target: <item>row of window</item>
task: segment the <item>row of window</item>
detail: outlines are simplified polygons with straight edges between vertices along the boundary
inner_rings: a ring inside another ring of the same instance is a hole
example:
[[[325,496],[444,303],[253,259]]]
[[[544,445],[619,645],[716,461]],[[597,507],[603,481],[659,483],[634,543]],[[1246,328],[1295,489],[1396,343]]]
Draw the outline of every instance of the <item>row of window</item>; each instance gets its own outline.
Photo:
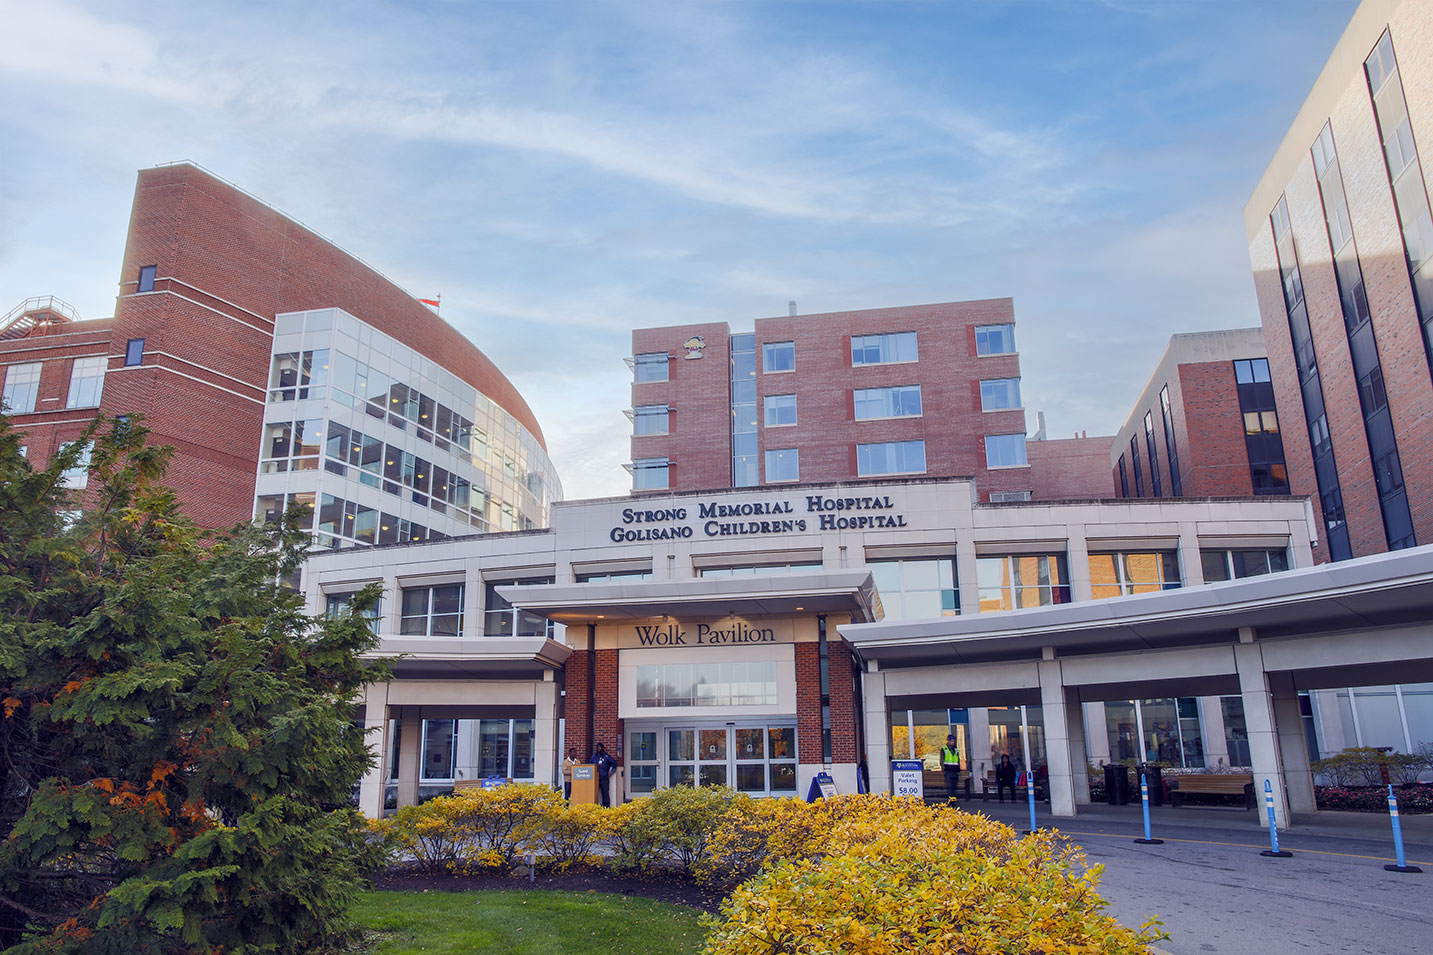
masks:
[[[324,389],[331,384],[334,400],[406,432],[411,426],[419,439],[466,462],[502,468],[507,475],[540,499],[543,493],[542,476],[535,471],[519,476],[519,461],[511,453],[491,446],[489,435],[468,418],[408,384],[341,352],[324,348],[274,354],[270,382],[270,402],[281,402],[324,397]]]
[[[925,442],[920,440],[856,445],[856,468],[858,477],[873,477],[924,473],[927,468]],[[1019,467],[1027,466],[1026,436],[1022,434],[985,435],[986,466],[990,468]],[[669,488],[671,462],[668,457],[635,459],[631,466],[634,490],[660,490]],[[766,482],[800,481],[799,448],[768,449],[764,454]]]
[[[919,358],[918,333],[912,331],[851,336],[851,365],[856,366],[917,362]],[[975,327],[976,355],[981,356],[1015,354],[1014,325],[1007,323]],[[763,342],[761,369],[763,373],[782,373],[795,371],[795,341]],[[669,352],[650,352],[634,355],[632,361],[635,382],[644,382],[669,380]]]
[[[10,365],[5,374],[3,390],[0,394],[0,401],[8,414],[27,414],[36,411],[43,362]],[[99,407],[101,401],[105,373],[108,359],[105,355],[73,359],[66,409]],[[140,353],[143,348],[143,339],[138,339]]]
[[[749,662],[703,666],[679,665],[645,668],[637,675],[640,706],[729,705],[774,702],[774,680],[769,663]],[[976,565],[979,613],[1070,603],[1072,598],[1066,554],[978,555]],[[961,613],[954,557],[874,558],[866,561],[888,620],[924,619]],[[1178,589],[1182,583],[1175,551],[1089,553],[1088,566],[1094,599]],[[399,588],[400,634],[412,636],[460,636],[463,632],[465,584],[455,583]],[[498,587],[552,583],[552,577],[485,580],[483,636],[552,636],[553,624],[545,618],[516,609],[498,593]],[[1286,570],[1291,566],[1285,549],[1202,549],[1199,556],[1206,583],[1253,577]],[[819,562],[701,567],[700,577],[759,576],[822,568]],[[652,579],[648,570],[577,575],[578,583]],[[327,594],[327,612],[332,616],[349,611],[354,593]],[[381,612],[374,607],[364,615],[376,628]]]

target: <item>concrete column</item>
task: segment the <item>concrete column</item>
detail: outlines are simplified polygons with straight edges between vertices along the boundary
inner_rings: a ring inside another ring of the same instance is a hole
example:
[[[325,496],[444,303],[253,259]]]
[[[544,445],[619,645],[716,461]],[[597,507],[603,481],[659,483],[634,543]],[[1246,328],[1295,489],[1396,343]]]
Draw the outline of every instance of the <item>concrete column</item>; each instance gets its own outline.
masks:
[[[1179,557],[1181,568],[1182,586],[1187,587],[1202,585],[1206,582],[1203,574],[1196,522],[1180,522],[1179,529]]]
[[[1091,800],[1087,767],[1089,757],[1087,751],[1083,705],[1079,702],[1078,691],[1072,688],[1065,688],[1065,703],[1072,768],[1074,801],[1076,806],[1091,805]]]
[[[460,636],[465,637],[482,635],[485,629],[484,604],[484,585],[478,569],[470,565],[467,570],[464,583],[463,618]]]
[[[1220,699],[1217,695],[1199,698],[1201,731],[1203,735],[1203,743],[1206,767],[1212,768],[1218,765],[1221,759],[1226,763],[1229,762],[1227,750],[1226,731]]]
[[[885,691],[885,674],[878,671],[873,662],[863,675],[865,735],[870,787],[872,793],[890,794],[891,790],[891,735],[888,706]]]
[[[977,569],[977,558],[974,541],[971,536],[962,536],[957,540],[955,569],[960,609],[961,613],[967,615],[980,613],[979,595]]]
[[[990,748],[988,708],[983,707],[970,707],[968,711],[968,729],[970,741],[970,770],[974,775],[976,781],[973,785],[973,792],[983,792],[986,771],[993,768]]]
[[[1055,816],[1075,816],[1075,796],[1068,715],[1060,665],[1051,648],[1044,648],[1046,657],[1038,665],[1047,756],[1048,782],[1051,812]],[[1083,776],[1083,763],[1080,767]]]
[[[543,681],[535,685],[535,701],[533,755],[534,779],[538,785],[551,786],[559,783],[559,768],[560,760],[557,735],[557,685],[554,681],[553,670],[544,670]]]
[[[368,817],[374,819],[382,818],[384,794],[389,762],[388,744],[389,738],[388,725],[387,684],[371,684],[365,687],[364,718],[365,741],[372,749],[375,755],[375,762],[364,775],[360,784],[359,809]]]
[[[1312,813],[1317,811],[1312,775],[1298,694],[1291,673],[1273,673],[1267,675],[1267,682],[1270,687],[1289,807],[1292,812]]]
[[[407,706],[399,708],[403,723],[399,743],[399,754],[397,800],[398,807],[417,804],[421,764],[423,726],[420,707]]]
[[[1087,757],[1090,761],[1102,765],[1107,764],[1111,758],[1105,704],[1102,700],[1097,702],[1081,704],[1085,717]]]
[[[1276,825],[1283,829],[1289,825],[1288,808],[1274,707],[1259,645],[1255,643],[1252,628],[1240,628],[1240,643],[1233,647],[1248,731],[1255,790],[1260,804],[1259,822],[1264,825],[1263,803],[1264,785],[1267,780],[1272,785]]]
[[[1067,567],[1070,579],[1071,599],[1076,602],[1093,600],[1093,595],[1089,564],[1089,557],[1086,536],[1086,526],[1082,524],[1073,524],[1068,526],[1067,556]]]
[[[385,570],[382,582],[383,592],[380,610],[380,634],[396,634],[400,633],[401,607],[401,592],[398,586],[396,573],[390,563],[389,569]]]

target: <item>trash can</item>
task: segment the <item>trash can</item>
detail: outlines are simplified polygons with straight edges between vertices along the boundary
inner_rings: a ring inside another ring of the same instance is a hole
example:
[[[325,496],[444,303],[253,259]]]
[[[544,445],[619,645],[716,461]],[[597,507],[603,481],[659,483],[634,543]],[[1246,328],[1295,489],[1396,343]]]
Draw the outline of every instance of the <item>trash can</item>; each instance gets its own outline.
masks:
[[[1142,764],[1138,767],[1138,771],[1144,774],[1148,784],[1150,806],[1162,806],[1164,802],[1164,792],[1162,784],[1161,767],[1153,764]]]
[[[1122,764],[1109,763],[1104,767],[1105,775],[1106,796],[1109,805],[1127,805],[1130,798],[1130,788],[1128,768]]]

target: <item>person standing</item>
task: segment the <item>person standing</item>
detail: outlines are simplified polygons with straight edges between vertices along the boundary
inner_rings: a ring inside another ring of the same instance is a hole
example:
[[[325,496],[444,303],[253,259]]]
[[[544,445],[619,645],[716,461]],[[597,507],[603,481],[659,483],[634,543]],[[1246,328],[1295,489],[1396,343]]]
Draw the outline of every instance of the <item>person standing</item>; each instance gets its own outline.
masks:
[[[960,762],[960,758],[955,735],[948,735],[946,743],[940,751],[940,758],[942,770],[944,774],[947,795],[949,799],[958,799],[958,793]]]
[[[601,806],[606,807],[610,806],[609,784],[611,772],[617,765],[616,760],[607,752],[603,743],[598,742],[595,747],[594,752],[590,761],[597,771],[598,784]]]
[[[569,748],[568,752],[562,763],[562,772],[564,792],[564,797],[570,801],[571,797],[573,768],[578,764],[575,755],[575,749]]]
[[[995,771],[995,778],[1000,802],[1004,803],[1004,790],[1008,786],[1010,790],[1011,800],[1015,802],[1016,792],[1016,768],[1011,762],[1008,754],[1002,754],[999,765]]]

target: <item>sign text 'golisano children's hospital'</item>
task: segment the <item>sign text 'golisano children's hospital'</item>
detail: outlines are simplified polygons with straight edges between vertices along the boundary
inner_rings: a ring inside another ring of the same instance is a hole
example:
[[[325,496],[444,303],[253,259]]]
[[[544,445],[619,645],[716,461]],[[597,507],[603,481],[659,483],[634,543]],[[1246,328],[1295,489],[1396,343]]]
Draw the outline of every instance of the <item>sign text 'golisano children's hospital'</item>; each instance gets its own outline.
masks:
[[[646,509],[629,507],[622,510],[622,525],[611,528],[609,538],[616,543],[686,539],[699,535],[710,538],[749,535],[803,533],[807,531],[858,530],[908,527],[904,514],[893,513],[895,507],[889,495],[843,496],[806,495],[803,500],[748,501],[739,503],[698,502],[694,516],[687,506]]]

